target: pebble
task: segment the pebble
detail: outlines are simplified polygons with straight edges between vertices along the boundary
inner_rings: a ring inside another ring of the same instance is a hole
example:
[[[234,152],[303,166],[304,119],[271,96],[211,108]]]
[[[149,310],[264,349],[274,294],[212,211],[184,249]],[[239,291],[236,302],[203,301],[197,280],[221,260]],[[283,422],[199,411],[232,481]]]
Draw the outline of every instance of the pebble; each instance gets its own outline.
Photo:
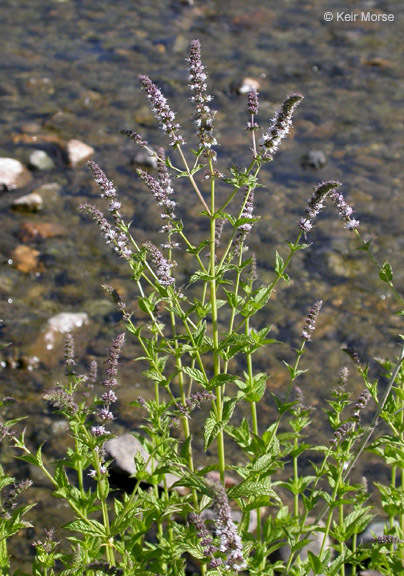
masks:
[[[66,334],[89,323],[88,315],[84,312],[78,312],[74,313],[70,312],[62,312],[48,319],[47,325],[47,329],[44,335],[44,339],[47,350],[51,350],[54,348],[56,339],[58,334]]]
[[[258,80],[251,78],[247,77],[242,79],[240,83],[237,85],[236,90],[238,94],[245,94],[249,92],[254,88],[258,91],[260,88],[260,84]]]
[[[13,264],[18,270],[22,272],[27,273],[35,271],[39,269],[39,260],[40,252],[37,250],[27,246],[23,245],[19,245],[11,252],[11,257]]]
[[[313,150],[310,151],[302,157],[301,164],[303,168],[311,168],[317,170],[321,168],[326,165],[327,160],[325,154],[320,150]]]
[[[137,152],[133,158],[132,163],[138,165],[146,166],[155,169],[157,169],[158,162],[156,156],[152,153],[147,150],[142,149]]]
[[[29,165],[33,168],[40,171],[49,170],[53,169],[55,165],[51,157],[43,150],[34,150],[29,157]]]
[[[89,159],[95,152],[94,148],[76,139],[71,139],[67,144],[67,152],[70,166],[75,167]]]
[[[22,163],[15,159],[2,157],[0,160],[0,188],[11,190],[27,185],[31,181],[32,177],[31,173],[28,170]]]
[[[22,224],[20,228],[19,237],[23,242],[27,242],[32,241],[38,239],[47,239],[60,236],[66,236],[68,233],[66,228],[61,225],[53,223],[28,221]]]
[[[37,212],[43,209],[43,200],[40,194],[34,192],[29,194],[22,196],[16,199],[11,203],[11,207],[15,210],[26,212]]]

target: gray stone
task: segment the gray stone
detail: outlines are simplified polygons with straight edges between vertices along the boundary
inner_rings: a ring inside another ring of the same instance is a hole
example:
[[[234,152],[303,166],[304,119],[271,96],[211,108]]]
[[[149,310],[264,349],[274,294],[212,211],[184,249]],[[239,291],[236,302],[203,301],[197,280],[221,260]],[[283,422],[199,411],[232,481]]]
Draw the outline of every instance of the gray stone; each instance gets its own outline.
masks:
[[[303,156],[301,163],[304,168],[311,168],[317,170],[321,168],[326,164],[327,160],[325,154],[320,150],[312,150]]]
[[[116,438],[106,441],[104,445],[107,460],[111,459],[113,460],[112,467],[116,472],[132,475],[136,474],[136,467],[134,459],[135,456],[139,451],[146,463],[148,461],[149,455],[139,440],[134,436],[130,434],[124,434]],[[150,462],[146,469],[150,474],[152,471]]]
[[[76,139],[71,139],[67,144],[67,151],[68,155],[69,163],[72,167],[75,167],[89,159],[93,155],[95,151],[92,147]]]
[[[37,193],[33,192],[33,193],[26,195],[20,197],[16,199],[11,203],[11,207],[15,210],[26,212],[37,212],[43,209],[43,200],[41,196]]]
[[[154,153],[151,153],[147,150],[143,149],[139,150],[133,158],[132,163],[137,165],[148,166],[156,170],[158,162],[156,157]]]
[[[31,167],[41,171],[53,169],[55,165],[52,159],[45,151],[41,150],[35,150],[30,154],[29,159],[29,164]]]
[[[150,456],[141,443],[136,437],[127,433],[116,438],[106,441],[104,445],[107,460],[112,459],[113,461],[111,467],[115,472],[126,475],[135,476],[137,471],[135,461],[135,455],[139,452],[147,464],[146,470],[150,475],[152,472],[152,464],[149,460]],[[173,484],[179,480],[177,476],[170,473],[165,473],[165,479],[167,487],[171,488]],[[180,486],[177,490],[181,493],[184,493],[184,489]],[[158,486],[163,487],[162,482]]]
[[[28,170],[22,163],[17,160],[10,158],[0,158],[0,187],[10,190],[25,186],[31,181],[32,177],[31,173]]]

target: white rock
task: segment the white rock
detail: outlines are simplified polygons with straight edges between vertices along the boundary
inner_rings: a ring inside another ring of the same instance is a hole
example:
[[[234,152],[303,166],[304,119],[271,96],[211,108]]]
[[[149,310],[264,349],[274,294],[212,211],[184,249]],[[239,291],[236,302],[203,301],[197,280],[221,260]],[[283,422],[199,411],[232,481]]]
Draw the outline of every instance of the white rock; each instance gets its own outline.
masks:
[[[11,205],[13,209],[28,212],[36,212],[42,210],[43,206],[43,200],[41,196],[37,193],[33,192],[33,193],[22,196],[14,200]]]
[[[54,168],[54,163],[52,159],[45,151],[41,150],[35,150],[30,154],[29,159],[29,165],[38,170],[49,170]]]
[[[95,150],[90,146],[76,139],[73,139],[68,142],[67,146],[67,150],[70,166],[74,167],[83,162],[87,160],[94,154]]]
[[[246,77],[240,83],[236,91],[240,94],[245,94],[249,92],[254,88],[259,91],[260,85],[259,81],[252,78]]]
[[[17,160],[10,158],[0,158],[0,187],[3,187],[9,190],[24,186],[29,183],[32,177],[31,174],[23,164]]]
[[[88,315],[82,311],[77,313],[60,313],[48,319],[48,327],[45,333],[44,338],[46,344],[46,348],[49,350],[53,349],[55,344],[56,338],[58,334],[65,334],[73,331],[73,330],[81,327],[89,323]]]

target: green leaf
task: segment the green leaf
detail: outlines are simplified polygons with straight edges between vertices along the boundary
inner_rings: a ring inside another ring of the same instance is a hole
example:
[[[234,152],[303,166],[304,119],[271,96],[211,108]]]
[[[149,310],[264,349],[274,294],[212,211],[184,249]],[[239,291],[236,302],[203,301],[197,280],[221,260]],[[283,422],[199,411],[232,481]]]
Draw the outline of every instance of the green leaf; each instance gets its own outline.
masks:
[[[71,531],[75,531],[82,534],[86,534],[91,536],[106,538],[106,531],[104,525],[99,522],[95,520],[88,519],[87,521],[81,520],[75,520],[69,523],[64,525],[63,528]]]
[[[259,481],[249,480],[247,479],[239,484],[239,485],[231,488],[228,492],[229,498],[235,498],[255,496],[257,495],[264,496],[268,497],[267,506],[270,502],[274,502],[282,506],[282,502],[279,497],[273,489],[272,484],[270,479],[264,479]]]
[[[230,374],[220,374],[215,376],[211,379],[207,388],[209,390],[213,390],[216,388],[224,385],[231,382],[233,382],[238,378],[234,375]]]
[[[208,382],[206,378],[202,372],[199,369],[186,366],[182,366],[182,372],[183,372],[189,376],[195,381],[201,384],[205,387],[208,386]]]
[[[384,263],[379,271],[379,275],[380,279],[384,282],[389,283],[392,281],[393,275],[393,271],[391,266],[389,262],[388,261],[384,262]]]

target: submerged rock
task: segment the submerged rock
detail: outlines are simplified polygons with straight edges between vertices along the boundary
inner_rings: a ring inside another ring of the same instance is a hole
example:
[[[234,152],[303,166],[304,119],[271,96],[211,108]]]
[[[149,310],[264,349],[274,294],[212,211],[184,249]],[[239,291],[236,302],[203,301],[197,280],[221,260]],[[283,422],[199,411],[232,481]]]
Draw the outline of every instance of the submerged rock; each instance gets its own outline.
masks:
[[[152,472],[152,462],[149,460],[150,456],[139,440],[131,434],[127,433],[116,438],[106,441],[104,445],[107,460],[112,459],[113,461],[110,468],[115,474],[115,480],[117,480],[117,476],[127,477],[136,475],[137,470],[135,462],[135,457],[138,452],[147,463],[146,470],[150,475]],[[167,488],[171,488],[179,479],[176,475],[166,472],[165,477]],[[116,482],[124,488],[127,483],[118,481]],[[184,488],[180,487],[175,489],[184,494]],[[163,482],[158,485],[163,488]]]
[[[37,239],[46,239],[61,236],[67,236],[67,229],[60,225],[55,223],[39,222],[34,222],[32,221],[23,223],[20,229],[19,235],[20,239],[24,242],[28,242]]]
[[[15,248],[11,254],[12,264],[20,271],[26,273],[32,272],[40,269],[40,265],[39,260],[40,253],[39,251],[25,245],[20,245]]]
[[[0,158],[0,188],[11,190],[27,185],[32,180],[32,176],[28,169],[19,161],[11,158]]]
[[[44,336],[45,343],[48,350],[53,349],[57,335],[58,334],[66,334],[71,332],[75,329],[81,327],[89,322],[88,315],[84,312],[70,313],[72,312],[63,312],[65,313],[60,313],[48,319],[48,328]]]
[[[245,94],[249,92],[254,88],[258,91],[260,89],[260,85],[259,81],[253,78],[248,77],[244,77],[237,85],[236,83],[235,89],[238,94]]]
[[[67,144],[67,151],[69,163],[72,167],[75,167],[89,159],[95,152],[94,148],[76,139],[71,139]]]
[[[43,209],[43,199],[38,193],[34,192],[33,193],[22,196],[14,200],[11,204],[12,209],[25,212],[37,212]]]
[[[142,149],[136,153],[131,162],[136,165],[148,166],[156,170],[158,162],[156,157],[154,153],[150,153],[149,151]]]
[[[312,150],[306,154],[302,157],[301,164],[303,168],[311,168],[317,170],[321,168],[326,164],[327,160],[325,154],[320,150]]]
[[[37,170],[48,170],[53,169],[55,165],[51,157],[43,150],[35,150],[30,154],[29,159],[29,165],[33,168]]]

